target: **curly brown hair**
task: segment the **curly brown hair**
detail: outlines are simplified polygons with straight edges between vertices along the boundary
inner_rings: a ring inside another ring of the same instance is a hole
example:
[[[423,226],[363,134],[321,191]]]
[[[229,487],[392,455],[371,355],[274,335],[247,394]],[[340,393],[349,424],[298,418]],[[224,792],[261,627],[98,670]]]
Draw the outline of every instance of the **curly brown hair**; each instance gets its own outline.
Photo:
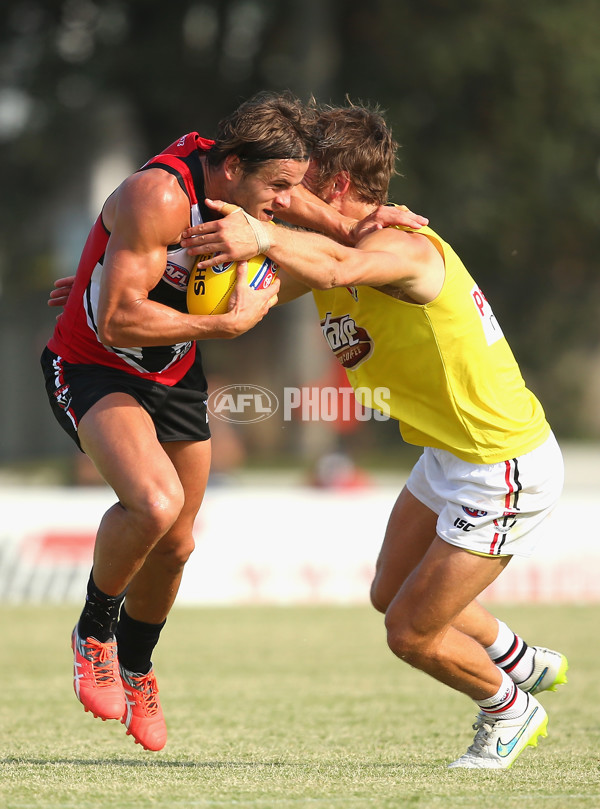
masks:
[[[317,108],[318,118],[319,139],[312,153],[314,164],[311,175],[312,191],[318,195],[338,173],[347,172],[354,187],[363,201],[375,204],[384,204],[388,199],[389,182],[396,173],[396,154],[398,145],[393,139],[391,130],[378,106],[356,105],[349,100],[346,107],[322,106]]]
[[[302,103],[290,93],[274,93],[263,91],[245,101],[231,114],[219,122],[214,145],[207,155],[208,163],[214,166],[220,165],[228,155],[235,155],[240,158],[242,170],[248,174],[254,173],[266,161],[276,159],[290,159],[304,161],[309,159],[316,140],[316,112]]]

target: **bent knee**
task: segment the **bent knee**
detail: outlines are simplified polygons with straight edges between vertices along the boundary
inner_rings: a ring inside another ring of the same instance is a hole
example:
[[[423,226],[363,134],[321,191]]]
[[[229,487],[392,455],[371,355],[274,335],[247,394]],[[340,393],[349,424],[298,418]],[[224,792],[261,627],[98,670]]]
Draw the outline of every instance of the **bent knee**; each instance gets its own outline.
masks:
[[[392,652],[401,658],[406,659],[416,647],[416,638],[408,625],[396,613],[392,614],[388,611],[385,616],[385,625],[387,636],[387,643]]]
[[[375,610],[385,615],[388,605],[390,604],[386,604],[384,600],[380,598],[376,588],[372,586],[370,592],[370,599],[371,603]]]
[[[140,494],[132,501],[128,503],[125,507],[135,518],[139,524],[141,529],[151,536],[159,538],[167,533],[177,520],[183,508],[185,499],[182,487],[178,484],[153,486]]]
[[[379,576],[376,574],[372,582],[370,590],[370,600],[373,607],[379,612],[383,614],[386,613],[395,594],[388,592],[382,585]]]
[[[423,661],[435,659],[437,646],[436,637],[419,631],[414,627],[408,618],[400,615],[396,612],[387,611],[385,621],[388,646],[395,655],[412,665],[420,668]]]

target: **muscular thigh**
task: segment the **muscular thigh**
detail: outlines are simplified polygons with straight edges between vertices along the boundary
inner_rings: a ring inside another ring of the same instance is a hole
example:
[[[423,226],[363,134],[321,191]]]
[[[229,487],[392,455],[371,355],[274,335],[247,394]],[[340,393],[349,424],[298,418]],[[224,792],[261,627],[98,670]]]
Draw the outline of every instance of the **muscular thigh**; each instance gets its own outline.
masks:
[[[114,490],[122,504],[126,506],[142,506],[145,501],[158,493],[168,495],[179,494],[180,486],[176,470],[171,460],[157,439],[154,424],[146,411],[135,398],[125,393],[118,392],[104,396],[87,411],[79,423],[78,434],[82,448],[92,460],[105,480]]]
[[[375,606],[382,611],[386,609],[410,574],[420,563],[436,536],[437,514],[414,497],[405,487],[398,498],[392,510],[379,556],[377,561],[375,578],[372,589],[372,599]]]

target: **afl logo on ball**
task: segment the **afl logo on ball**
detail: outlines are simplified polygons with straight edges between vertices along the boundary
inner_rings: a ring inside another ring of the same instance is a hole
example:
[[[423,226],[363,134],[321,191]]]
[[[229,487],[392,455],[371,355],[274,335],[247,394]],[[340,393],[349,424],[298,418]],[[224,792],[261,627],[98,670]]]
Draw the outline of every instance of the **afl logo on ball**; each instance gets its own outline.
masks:
[[[488,512],[483,510],[479,510],[466,507],[463,506],[462,509],[469,517],[474,518],[479,518],[487,516]]]
[[[227,271],[233,266],[235,262],[226,262],[217,264],[208,269],[216,274],[220,274]]]
[[[368,358],[373,350],[373,341],[366,329],[357,326],[353,318],[348,314],[338,317],[333,317],[329,311],[324,319],[320,322],[325,339],[341,364],[348,369],[354,369]]]

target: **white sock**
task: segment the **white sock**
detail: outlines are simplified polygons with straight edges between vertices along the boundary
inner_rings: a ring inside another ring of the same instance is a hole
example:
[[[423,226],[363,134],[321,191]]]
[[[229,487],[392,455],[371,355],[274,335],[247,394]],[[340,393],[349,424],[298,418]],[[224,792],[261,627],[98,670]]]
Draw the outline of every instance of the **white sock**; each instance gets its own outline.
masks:
[[[498,634],[494,643],[486,648],[486,652],[493,662],[509,675],[512,680],[518,684],[527,679],[533,671],[535,650],[511,630],[505,623],[498,621]]]
[[[528,697],[526,693],[520,690],[508,675],[504,671],[500,670],[502,675],[502,682],[496,694],[489,698],[482,700],[476,700],[476,702],[484,713],[488,714],[496,718],[509,719],[515,718],[523,714],[527,708],[528,702]]]

